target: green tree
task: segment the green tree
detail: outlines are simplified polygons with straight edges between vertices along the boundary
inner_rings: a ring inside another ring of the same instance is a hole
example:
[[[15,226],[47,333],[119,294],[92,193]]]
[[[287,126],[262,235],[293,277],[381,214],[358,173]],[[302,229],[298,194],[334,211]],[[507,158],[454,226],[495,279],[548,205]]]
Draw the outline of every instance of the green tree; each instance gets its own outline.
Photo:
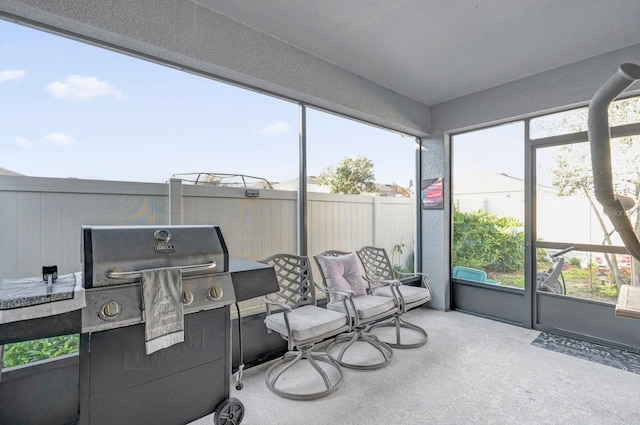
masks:
[[[317,183],[321,185],[330,186],[331,193],[352,194],[370,193],[376,191],[374,183],[375,176],[373,169],[374,163],[366,157],[359,156],[354,158],[346,158],[340,161],[336,167],[330,166],[324,169],[317,179]]]
[[[588,143],[563,145],[556,157],[552,185],[559,190],[559,196],[586,196],[598,220],[603,233],[603,244],[612,245],[610,236],[612,232],[609,228],[611,223],[603,219],[601,206],[595,201],[593,177],[591,162],[590,147]],[[611,140],[612,172],[614,179],[614,192],[635,199],[637,205],[640,200],[640,136],[627,136]],[[609,106],[609,119],[612,126],[634,122],[640,122],[640,99],[632,98],[614,102]],[[588,110],[583,108],[565,116],[557,127],[574,132],[583,131],[586,123]],[[619,288],[624,282],[618,269],[615,255],[605,255],[606,260]],[[636,213],[634,227],[637,234],[640,229],[640,216]],[[638,281],[634,266],[634,282]]]

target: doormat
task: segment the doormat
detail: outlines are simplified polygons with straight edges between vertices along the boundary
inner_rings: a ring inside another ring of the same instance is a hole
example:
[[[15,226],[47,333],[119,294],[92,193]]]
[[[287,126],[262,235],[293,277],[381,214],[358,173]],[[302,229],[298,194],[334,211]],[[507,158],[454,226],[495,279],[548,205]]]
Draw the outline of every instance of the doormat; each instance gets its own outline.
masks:
[[[640,374],[640,354],[633,352],[583,341],[546,332],[542,332],[531,344],[531,345],[601,364],[637,374]]]

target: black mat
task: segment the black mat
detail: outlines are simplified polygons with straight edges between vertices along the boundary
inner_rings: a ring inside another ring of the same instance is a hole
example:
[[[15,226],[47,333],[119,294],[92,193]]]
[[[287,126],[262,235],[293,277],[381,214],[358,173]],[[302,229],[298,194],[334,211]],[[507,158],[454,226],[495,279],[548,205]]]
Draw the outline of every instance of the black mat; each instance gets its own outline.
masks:
[[[545,332],[542,332],[531,344],[535,346],[597,363],[638,374],[640,374],[640,354],[633,352],[592,343],[576,339]]]

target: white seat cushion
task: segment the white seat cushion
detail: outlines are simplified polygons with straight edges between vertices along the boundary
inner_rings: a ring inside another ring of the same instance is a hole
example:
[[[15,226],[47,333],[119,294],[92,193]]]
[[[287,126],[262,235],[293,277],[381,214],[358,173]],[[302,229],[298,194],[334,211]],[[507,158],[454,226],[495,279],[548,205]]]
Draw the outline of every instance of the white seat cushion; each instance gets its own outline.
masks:
[[[372,295],[363,295],[361,296],[357,296],[352,298],[359,317],[364,320],[384,313],[393,311],[397,308],[393,299],[392,298]],[[345,312],[344,305],[342,302],[332,302],[327,304],[327,308],[334,311]],[[351,310],[351,307],[347,301],[348,308]],[[351,311],[350,314],[353,315]]]
[[[407,285],[402,285],[398,287],[398,288],[404,299],[406,304],[410,304],[426,302],[431,299],[431,295],[429,289],[422,287],[413,286]],[[393,297],[391,290],[389,286],[382,287],[376,288],[372,291],[374,295],[388,297]]]
[[[329,310],[311,305],[306,305],[297,308],[289,313],[289,322],[292,329],[292,333],[294,341],[304,341],[316,339],[321,340],[327,335],[348,324],[347,317],[344,313]],[[287,337],[287,330],[283,312],[278,312],[267,316],[264,321],[265,325],[270,329]]]

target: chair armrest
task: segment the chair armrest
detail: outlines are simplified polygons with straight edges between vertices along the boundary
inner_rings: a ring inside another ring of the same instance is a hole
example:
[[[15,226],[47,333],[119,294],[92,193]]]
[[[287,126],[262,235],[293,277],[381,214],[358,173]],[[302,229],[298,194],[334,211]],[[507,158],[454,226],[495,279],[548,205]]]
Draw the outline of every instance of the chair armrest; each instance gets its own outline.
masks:
[[[335,294],[342,295],[345,297],[351,298],[355,293],[352,289],[348,289],[327,288],[325,292]]]
[[[403,285],[399,280],[384,280],[383,283],[387,286],[391,286],[391,291],[397,304],[402,312],[402,313],[406,313],[406,303],[401,291],[397,288]]]
[[[402,276],[411,277],[418,277],[422,278],[420,280],[421,286],[427,289],[432,293],[432,290],[428,282],[428,274],[424,273],[417,273],[395,272],[398,274]]]
[[[401,276],[410,277],[417,277],[419,276],[426,279],[428,276],[429,275],[425,273],[413,272],[403,272],[395,271],[396,274]]]
[[[370,296],[373,292],[374,287],[394,286],[398,286],[402,283],[396,280],[375,279],[364,276],[362,277],[367,281],[368,285],[367,291]]]
[[[280,302],[269,299],[267,295],[261,297],[266,304],[267,310],[267,316],[271,314],[272,306],[278,308],[283,312],[285,324],[287,331],[288,350],[292,350],[294,345],[292,329],[291,328],[288,315],[293,310],[291,306]],[[269,328],[267,328],[267,333],[271,334],[272,330]]]
[[[358,328],[360,319],[357,312],[353,299],[354,291],[349,289],[338,289],[330,288],[329,291],[335,294],[344,295],[341,301],[343,305],[348,318],[352,318],[354,320],[349,319],[349,327],[348,332],[351,332],[354,325]]]
[[[390,287],[390,291],[392,295],[397,306],[400,307],[401,311],[404,312],[406,308],[405,307],[405,301],[403,296],[397,288],[403,283],[395,279],[391,280],[387,279],[380,279],[378,280],[372,279],[369,281],[376,283],[378,287],[383,287],[388,286]]]
[[[327,288],[320,285],[315,285],[322,291],[330,294],[343,295],[342,301],[345,311],[348,317],[352,317],[354,318],[355,325],[358,326],[359,320],[353,299],[354,291],[350,289]],[[353,323],[349,319],[349,327],[348,332],[351,332]],[[351,316],[351,312],[353,312],[353,316]],[[351,308],[348,308],[350,304]]]
[[[265,294],[262,298],[263,302],[266,304],[267,308],[267,314],[271,314],[271,309],[274,307],[278,307],[278,308],[286,313],[291,312],[292,310],[291,306],[288,305],[281,302],[272,300],[266,295]]]
[[[342,301],[344,308],[348,316],[350,316],[350,311],[354,311],[354,317],[356,325],[358,325],[359,319],[357,316],[355,305],[353,301],[353,296],[355,293],[353,290],[347,289],[327,288],[327,293],[341,295],[343,296],[341,301]],[[351,320],[350,324],[349,333],[351,330]],[[350,305],[351,309],[347,306]]]
[[[393,286],[395,287],[403,285],[401,284],[403,283],[398,280],[393,279],[395,280],[382,280],[376,281],[384,286]]]

